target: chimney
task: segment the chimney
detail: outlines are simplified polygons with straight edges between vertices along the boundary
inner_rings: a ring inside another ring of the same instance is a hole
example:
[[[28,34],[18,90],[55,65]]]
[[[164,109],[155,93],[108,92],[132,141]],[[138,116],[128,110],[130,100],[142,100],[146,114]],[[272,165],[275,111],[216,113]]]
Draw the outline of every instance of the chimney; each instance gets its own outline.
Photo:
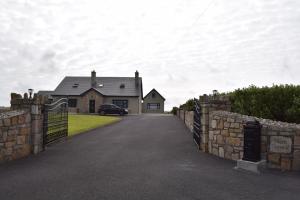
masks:
[[[95,88],[97,86],[96,77],[96,73],[94,69],[91,73],[91,87]]]
[[[135,76],[135,86],[138,87],[139,85],[139,73],[136,69]]]

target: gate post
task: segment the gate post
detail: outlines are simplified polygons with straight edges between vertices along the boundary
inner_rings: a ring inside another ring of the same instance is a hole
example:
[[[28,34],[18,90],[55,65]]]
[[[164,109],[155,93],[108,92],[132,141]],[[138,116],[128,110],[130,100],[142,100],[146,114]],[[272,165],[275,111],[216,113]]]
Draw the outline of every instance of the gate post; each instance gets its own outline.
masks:
[[[227,96],[215,95],[211,95],[209,96],[205,94],[204,95],[199,97],[200,104],[201,108],[201,127],[202,129],[201,142],[200,146],[203,152],[211,152],[211,144],[209,144],[209,136],[210,116],[210,112],[218,110],[230,111],[231,107],[229,99]]]
[[[12,92],[11,97],[11,109],[16,110],[24,109],[29,111],[31,115],[31,133],[30,142],[32,149],[31,151],[35,154],[40,153],[43,149],[43,136],[42,138],[43,130],[43,120],[42,109],[44,105],[44,97],[36,95],[35,93],[33,98],[29,98],[27,93],[24,94],[24,97],[18,94]]]
[[[43,145],[43,109],[44,103],[45,105],[44,98],[41,96],[37,96],[35,93],[31,107],[32,131],[32,139],[33,149],[33,153],[36,154],[44,150]]]

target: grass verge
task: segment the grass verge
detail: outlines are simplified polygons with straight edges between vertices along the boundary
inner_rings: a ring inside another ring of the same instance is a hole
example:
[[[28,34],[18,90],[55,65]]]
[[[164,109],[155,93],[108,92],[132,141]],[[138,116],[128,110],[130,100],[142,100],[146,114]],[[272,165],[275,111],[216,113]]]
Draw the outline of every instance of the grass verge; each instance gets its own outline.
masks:
[[[118,117],[107,116],[87,115],[81,115],[73,114],[69,114],[68,119],[68,137],[73,136],[80,133],[85,132],[89,130],[104,126],[118,121],[122,119]]]

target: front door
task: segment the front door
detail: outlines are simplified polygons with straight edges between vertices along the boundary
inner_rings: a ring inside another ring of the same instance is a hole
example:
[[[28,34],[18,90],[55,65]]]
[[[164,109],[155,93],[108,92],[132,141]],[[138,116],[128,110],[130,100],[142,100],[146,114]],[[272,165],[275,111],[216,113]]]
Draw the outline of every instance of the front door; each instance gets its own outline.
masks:
[[[91,113],[95,113],[95,100],[90,100],[89,103],[89,112]]]

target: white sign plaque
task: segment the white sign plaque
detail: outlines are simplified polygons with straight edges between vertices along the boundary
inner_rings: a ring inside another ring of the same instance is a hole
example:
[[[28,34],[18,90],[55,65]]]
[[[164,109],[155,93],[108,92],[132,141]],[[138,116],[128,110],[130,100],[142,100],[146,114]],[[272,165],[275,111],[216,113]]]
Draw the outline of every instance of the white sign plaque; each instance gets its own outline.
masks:
[[[271,136],[270,141],[270,152],[277,153],[291,153],[292,147],[292,141],[290,137],[278,136]]]

